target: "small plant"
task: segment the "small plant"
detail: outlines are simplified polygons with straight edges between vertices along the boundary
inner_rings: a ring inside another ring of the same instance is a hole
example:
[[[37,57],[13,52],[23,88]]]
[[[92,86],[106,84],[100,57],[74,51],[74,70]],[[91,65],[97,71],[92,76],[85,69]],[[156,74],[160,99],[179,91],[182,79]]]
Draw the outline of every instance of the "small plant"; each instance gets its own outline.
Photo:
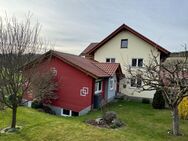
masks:
[[[161,90],[157,90],[155,94],[154,95],[154,96],[153,100],[152,105],[154,109],[164,109],[165,107],[165,101],[163,97],[162,92]]]
[[[188,120],[188,97],[184,97],[183,99],[178,106],[178,109],[180,118],[186,120],[184,119]]]

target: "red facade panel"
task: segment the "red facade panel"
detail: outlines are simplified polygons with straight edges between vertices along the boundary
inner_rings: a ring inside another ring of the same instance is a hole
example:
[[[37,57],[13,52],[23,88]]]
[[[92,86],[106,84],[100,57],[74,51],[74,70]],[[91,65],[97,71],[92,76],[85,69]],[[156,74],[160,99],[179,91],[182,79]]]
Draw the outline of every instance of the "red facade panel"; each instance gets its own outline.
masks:
[[[92,97],[93,89],[92,84],[93,78],[86,74],[69,65],[62,61],[57,58],[52,58],[51,62],[48,62],[48,63],[51,67],[55,67],[57,71],[58,90],[57,95],[58,95],[58,99],[53,101],[52,105],[70,110],[77,112],[78,112],[92,104]]]

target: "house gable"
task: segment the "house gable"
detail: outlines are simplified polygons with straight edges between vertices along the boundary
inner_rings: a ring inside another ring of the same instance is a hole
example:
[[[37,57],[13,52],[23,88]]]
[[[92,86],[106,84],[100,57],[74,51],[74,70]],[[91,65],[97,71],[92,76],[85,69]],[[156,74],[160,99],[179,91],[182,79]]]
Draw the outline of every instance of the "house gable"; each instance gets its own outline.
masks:
[[[93,56],[96,51],[97,50],[102,47],[110,40],[120,33],[120,32],[125,31],[127,31],[133,34],[139,38],[146,42],[157,49],[158,50],[160,51],[163,56],[168,55],[170,52],[159,45],[146,37],[143,35],[139,33],[130,27],[124,24],[122,25],[117,29],[113,32],[100,42],[98,43],[92,43],[79,55],[81,56],[85,56],[91,58],[93,58]]]
[[[135,59],[136,61],[136,66],[133,65],[134,69],[139,69],[138,64],[139,60],[141,60],[143,65],[144,64],[148,65],[152,58],[152,54],[156,56],[157,56],[157,58],[158,62],[162,61],[163,57],[166,58],[169,54],[170,52],[160,46],[132,29],[126,25],[122,25],[116,30],[99,43],[92,47],[91,47],[90,51],[86,50],[87,51],[86,55],[90,54],[90,58],[93,54],[94,61],[95,60],[99,62],[112,62],[108,60],[115,60],[116,63],[120,63],[123,72],[127,78],[131,77],[127,70],[131,67]],[[153,96],[154,91],[153,91],[149,93],[147,92],[143,92],[139,93],[136,89],[138,88],[133,88],[129,79],[124,79],[120,82],[120,86],[119,88],[120,92],[130,96],[137,97],[141,97],[152,98]],[[121,40],[128,41],[128,45],[126,42],[125,45],[126,47],[122,48],[121,45]],[[123,87],[125,83],[126,87]]]
[[[100,62],[106,62],[106,59],[109,58],[115,58],[115,62],[117,62],[121,64],[122,70],[124,70],[124,65],[131,65],[132,58],[140,58],[144,59],[144,63],[147,63],[151,57],[151,51],[155,54],[160,54],[161,52],[156,48],[144,41],[130,32],[128,31],[123,31],[119,33],[114,37],[103,45],[103,47],[99,48],[95,51],[94,58],[96,60]],[[126,48],[121,48],[121,40],[123,39],[128,39],[128,47]]]
[[[85,73],[66,63],[57,58],[53,57],[50,63],[51,65],[51,67],[55,67],[57,71],[58,89],[58,94],[59,96],[57,100],[53,101],[52,105],[55,106],[60,107],[77,112],[78,112],[91,105],[92,100],[93,86],[93,78]],[[87,87],[88,91],[87,94],[84,96],[83,97],[80,93],[80,91],[85,88],[86,89]]]

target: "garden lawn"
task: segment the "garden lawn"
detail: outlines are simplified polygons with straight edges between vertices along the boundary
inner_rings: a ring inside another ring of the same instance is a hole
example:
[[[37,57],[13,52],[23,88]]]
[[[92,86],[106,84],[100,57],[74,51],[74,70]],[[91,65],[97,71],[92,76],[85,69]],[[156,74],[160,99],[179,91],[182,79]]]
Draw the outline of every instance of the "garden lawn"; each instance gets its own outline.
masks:
[[[182,119],[180,126],[181,130],[184,135],[176,137],[171,135],[168,135],[167,132],[171,127],[171,114],[169,110],[158,110],[152,109],[151,105],[132,102],[121,101],[114,103],[110,104],[107,108],[109,110],[116,111],[119,117],[127,125],[123,127],[118,129],[104,129],[85,124],[84,121],[88,119],[95,118],[101,115],[101,110],[90,112],[89,114],[79,117],[61,117],[39,112],[33,109],[22,107],[18,109],[17,125],[23,126],[23,129],[19,132],[11,134],[0,134],[0,141],[178,141],[188,141],[188,121],[183,121]],[[10,125],[11,115],[10,109],[5,111],[0,113],[0,128],[7,127],[5,126]]]

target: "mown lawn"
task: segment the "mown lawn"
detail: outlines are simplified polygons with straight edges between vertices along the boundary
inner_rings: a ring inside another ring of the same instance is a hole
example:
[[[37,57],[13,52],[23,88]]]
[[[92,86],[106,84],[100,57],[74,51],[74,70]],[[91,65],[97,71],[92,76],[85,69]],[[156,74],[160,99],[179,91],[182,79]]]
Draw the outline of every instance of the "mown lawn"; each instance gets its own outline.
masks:
[[[119,129],[103,129],[84,124],[84,120],[97,117],[101,114],[100,110],[91,112],[85,116],[68,118],[55,116],[39,112],[33,109],[22,107],[18,108],[18,120],[17,124],[23,126],[23,128],[20,132],[12,134],[6,134],[0,135],[0,141],[178,141],[188,141],[188,121],[181,121],[181,130],[185,135],[178,137],[172,136],[167,134],[168,129],[170,129],[171,125],[171,114],[169,110],[156,110],[152,109],[151,105],[144,104],[132,102],[121,101],[119,102],[110,104],[108,108],[110,110],[116,111],[121,119],[128,125],[124,127]],[[0,112],[0,128],[5,127],[10,124],[10,119],[11,115],[10,110],[6,110],[8,111]]]

